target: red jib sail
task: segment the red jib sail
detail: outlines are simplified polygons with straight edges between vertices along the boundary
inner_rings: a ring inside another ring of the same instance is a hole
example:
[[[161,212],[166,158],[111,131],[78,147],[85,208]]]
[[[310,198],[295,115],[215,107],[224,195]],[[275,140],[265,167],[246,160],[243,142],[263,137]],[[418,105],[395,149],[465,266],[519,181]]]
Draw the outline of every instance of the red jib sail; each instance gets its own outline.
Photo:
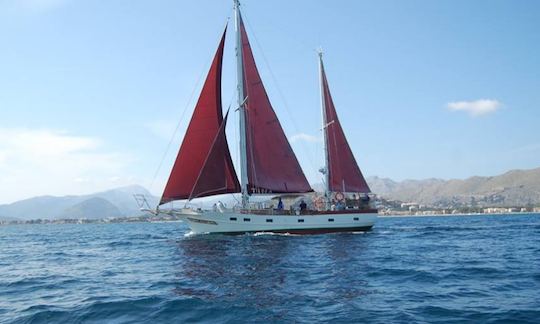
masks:
[[[293,193],[308,192],[312,190],[285,135],[283,130],[272,107],[257,69],[256,65],[243,22],[241,22],[241,35],[243,59],[244,87],[245,101],[247,162],[249,189],[250,193]]]
[[[224,126],[222,113],[221,90],[222,61],[226,29],[225,30],[214,58],[190,122],[160,202],[162,204],[175,200],[206,196],[215,194],[240,192],[240,187],[232,163],[223,128],[223,134],[219,131]]]
[[[348,143],[338,118],[330,92],[324,68],[321,60],[321,66],[323,93],[323,97],[325,109],[326,124],[325,128],[327,144],[328,164],[328,186],[330,191],[354,192],[367,193],[371,192],[362,174]]]
[[[225,131],[229,111],[227,111],[210,150],[196,181],[189,199],[211,195],[227,193],[235,193],[240,191],[240,186],[233,165],[228,146]]]

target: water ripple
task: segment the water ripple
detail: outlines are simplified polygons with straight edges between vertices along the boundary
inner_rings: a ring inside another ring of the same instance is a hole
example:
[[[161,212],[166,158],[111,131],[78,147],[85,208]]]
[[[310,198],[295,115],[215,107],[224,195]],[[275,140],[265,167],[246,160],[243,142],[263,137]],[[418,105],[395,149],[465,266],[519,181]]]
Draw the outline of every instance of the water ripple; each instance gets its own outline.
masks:
[[[539,215],[493,216],[404,218],[381,218],[373,232],[308,236],[256,234],[235,236],[213,235],[190,235],[185,225],[177,223],[139,224],[32,225],[0,227],[0,323],[136,323],[207,322],[211,323],[264,322],[381,322],[485,322],[490,323],[537,322],[540,317],[540,257]]]

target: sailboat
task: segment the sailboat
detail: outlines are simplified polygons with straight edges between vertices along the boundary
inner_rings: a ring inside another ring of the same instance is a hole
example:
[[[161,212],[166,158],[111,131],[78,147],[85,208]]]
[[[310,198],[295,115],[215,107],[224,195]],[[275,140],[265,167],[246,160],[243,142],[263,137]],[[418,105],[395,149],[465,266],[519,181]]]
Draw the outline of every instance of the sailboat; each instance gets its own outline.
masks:
[[[229,111],[223,117],[221,94],[222,61],[227,27],[223,33],[176,159],[156,211],[162,213],[175,214],[188,224],[193,233],[235,233],[258,232],[297,233],[353,232],[370,230],[377,219],[377,210],[370,207],[370,190],[356,162],[338,118],[331,95],[323,64],[323,54],[319,52],[319,63],[322,121],[324,137],[325,166],[320,170],[324,177],[324,193],[315,194],[309,183],[285,134],[270,101],[258,71],[241,13],[239,0],[234,0],[236,44],[238,105],[240,138],[240,181],[237,176],[231,157],[225,132]],[[187,206],[180,209],[160,210],[160,206],[178,200],[191,201],[197,198],[241,193],[241,199],[236,206],[228,208],[220,202],[207,210]],[[272,205],[255,201],[254,196],[274,196]]]

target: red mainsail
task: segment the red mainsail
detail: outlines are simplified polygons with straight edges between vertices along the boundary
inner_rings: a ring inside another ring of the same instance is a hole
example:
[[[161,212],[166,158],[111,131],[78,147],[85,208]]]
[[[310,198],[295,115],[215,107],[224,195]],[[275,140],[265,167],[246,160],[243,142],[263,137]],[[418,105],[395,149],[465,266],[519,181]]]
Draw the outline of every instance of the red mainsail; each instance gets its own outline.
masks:
[[[243,62],[243,78],[245,101],[246,132],[248,187],[249,193],[295,193],[308,192],[312,190],[285,135],[270,102],[259,74],[256,65],[244,25],[241,20],[241,35]]]
[[[326,123],[325,128],[327,145],[328,171],[328,187],[330,191],[354,192],[367,193],[371,192],[350,148],[338,118],[330,92],[325,72],[321,60],[321,66],[323,93]]]
[[[225,135],[225,122],[222,115],[221,86],[222,61],[226,29],[225,29],[193,114],[160,202],[162,204],[175,200],[207,196],[216,194],[240,192],[240,186],[232,162]]]

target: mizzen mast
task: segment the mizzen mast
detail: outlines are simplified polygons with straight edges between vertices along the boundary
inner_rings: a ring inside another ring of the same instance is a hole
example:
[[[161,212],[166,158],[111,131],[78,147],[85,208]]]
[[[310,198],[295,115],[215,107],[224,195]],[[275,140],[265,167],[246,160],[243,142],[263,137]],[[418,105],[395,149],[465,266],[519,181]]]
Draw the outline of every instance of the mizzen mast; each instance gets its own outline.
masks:
[[[324,167],[319,170],[323,175],[324,179],[323,183],[324,189],[324,193],[326,208],[329,209],[330,205],[329,173],[328,143],[328,138],[327,134],[326,129],[329,126],[327,121],[326,114],[326,109],[324,87],[324,70],[322,58],[323,54],[322,48],[319,48],[317,52],[318,52],[319,62],[319,76],[320,88],[321,104],[322,126],[321,130],[323,134]]]
[[[369,187],[357,163],[353,153],[349,145],[337,114],[330,91],[322,59],[322,53],[319,52],[319,64],[321,84],[321,103],[323,114],[323,125],[325,152],[325,166],[324,170],[326,180],[325,189],[327,193],[332,192],[353,192],[367,194],[371,192]]]

